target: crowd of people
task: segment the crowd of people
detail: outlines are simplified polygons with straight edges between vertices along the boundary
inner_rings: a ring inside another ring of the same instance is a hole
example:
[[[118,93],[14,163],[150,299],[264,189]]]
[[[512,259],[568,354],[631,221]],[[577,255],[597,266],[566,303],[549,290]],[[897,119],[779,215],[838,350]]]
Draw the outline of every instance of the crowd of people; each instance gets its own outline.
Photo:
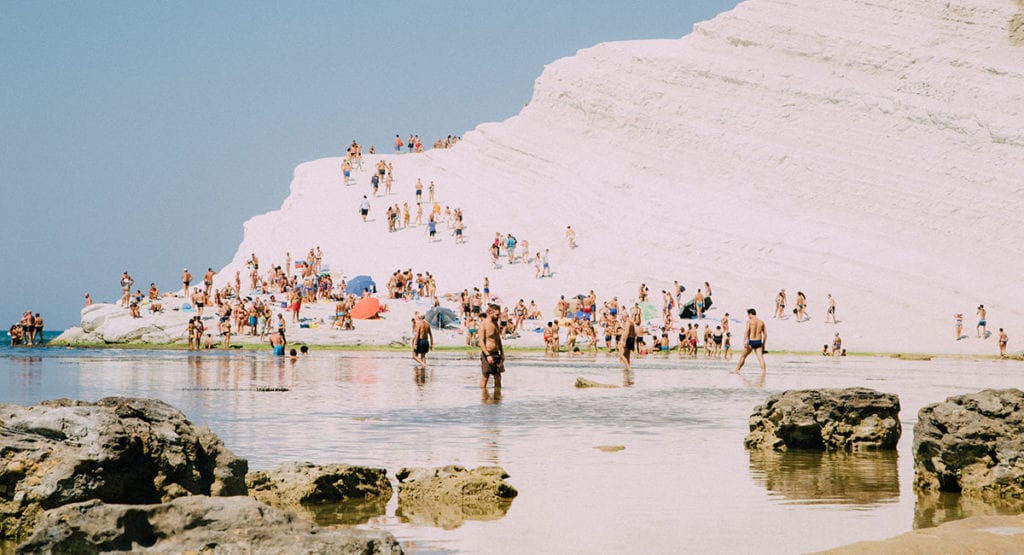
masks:
[[[42,345],[45,343],[43,335],[44,325],[44,321],[39,312],[26,311],[18,322],[9,328],[10,346],[31,346]]]

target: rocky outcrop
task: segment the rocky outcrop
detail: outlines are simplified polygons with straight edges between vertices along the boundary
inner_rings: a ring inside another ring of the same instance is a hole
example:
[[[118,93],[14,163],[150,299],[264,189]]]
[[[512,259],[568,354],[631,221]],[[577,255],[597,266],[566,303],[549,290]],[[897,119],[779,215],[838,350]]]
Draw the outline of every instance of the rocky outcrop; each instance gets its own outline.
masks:
[[[396,474],[399,482],[397,516],[404,522],[453,529],[462,525],[465,520],[495,520],[504,517],[518,491],[504,480],[509,476],[501,467],[487,466],[469,470],[459,466],[451,465],[437,468],[403,468]]]
[[[64,505],[94,499],[112,503],[157,503],[188,495],[232,496],[245,494],[246,460],[238,458],[207,428],[194,426],[180,411],[158,400],[109,397],[95,403],[67,400],[46,401],[34,406],[0,405],[0,458],[4,464],[0,472],[0,537],[19,539],[30,534],[43,511]]]
[[[764,405],[756,407],[749,420],[750,431],[745,440],[745,445],[749,448],[782,450],[791,449],[843,450],[848,451],[894,449],[901,435],[901,426],[898,416],[900,406],[898,396],[864,388],[792,390],[768,398]]]
[[[1009,498],[1024,499],[1024,392],[1017,389],[983,391],[949,398],[944,402],[926,406],[920,410],[914,430],[913,450],[916,487],[923,491],[940,491],[959,492],[969,496],[979,496],[986,499]]]
[[[393,536],[385,531],[355,530],[324,530],[289,513],[266,505],[247,497],[216,498],[201,496],[176,498],[168,503],[140,505],[108,504],[95,500],[65,506],[46,512],[32,536],[18,548],[18,553],[89,553],[113,551],[131,551],[137,553],[189,553],[248,554],[253,553],[395,555],[403,552]]]
[[[306,462],[285,463],[270,471],[260,471],[247,474],[245,480],[250,495],[260,501],[281,509],[293,511],[321,525],[364,523],[373,516],[383,515],[388,501],[394,492],[385,469],[338,464],[316,465]]]

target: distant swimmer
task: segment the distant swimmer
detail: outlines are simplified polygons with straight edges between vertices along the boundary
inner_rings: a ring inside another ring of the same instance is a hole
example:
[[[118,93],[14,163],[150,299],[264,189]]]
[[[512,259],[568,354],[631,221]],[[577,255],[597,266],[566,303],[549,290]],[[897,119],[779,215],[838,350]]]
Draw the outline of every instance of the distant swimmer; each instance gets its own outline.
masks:
[[[838,323],[836,317],[836,302],[834,298],[831,294],[827,294],[827,302],[828,306],[825,321],[827,323],[831,320],[832,323]]]
[[[979,319],[976,329],[977,337],[982,338],[987,338],[986,323],[986,318],[987,312],[983,305],[979,305],[977,310],[977,314]]]
[[[954,315],[955,331],[955,337],[957,341],[963,338],[962,332],[963,328],[963,313],[957,313]]]
[[[417,313],[413,320],[413,337],[412,341],[413,353],[413,359],[422,367],[426,367],[426,355],[433,347],[433,340],[431,327],[422,314]]]
[[[481,364],[482,377],[480,383],[481,389],[486,389],[490,376],[494,377],[494,387],[496,391],[501,388],[502,380],[502,374],[505,370],[504,365],[504,353],[499,330],[497,325],[500,311],[500,307],[495,304],[488,304],[484,318],[481,322],[480,334]]]
[[[999,342],[1000,356],[1005,358],[1006,354],[1006,349],[1008,341],[1008,337],[1003,328],[999,328]]]
[[[763,321],[756,316],[756,310],[752,308],[747,309],[748,319],[744,333],[744,351],[740,357],[738,364],[734,372],[739,373],[743,366],[748,355],[753,351],[758,359],[760,364],[762,377],[766,372],[766,365],[764,357],[764,349],[766,344],[767,336],[766,326]]]

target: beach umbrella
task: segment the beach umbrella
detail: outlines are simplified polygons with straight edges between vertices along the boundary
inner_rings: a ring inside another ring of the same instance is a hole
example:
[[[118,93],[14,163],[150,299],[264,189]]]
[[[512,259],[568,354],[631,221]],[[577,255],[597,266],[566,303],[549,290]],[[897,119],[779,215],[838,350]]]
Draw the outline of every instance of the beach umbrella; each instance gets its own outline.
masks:
[[[380,300],[374,297],[367,297],[359,300],[351,310],[351,317],[354,319],[368,319],[377,318],[381,307]]]
[[[453,327],[460,321],[454,312],[450,309],[442,307],[434,307],[426,313],[425,318],[430,325],[435,328],[442,329]]]
[[[653,320],[658,319],[659,315],[659,311],[652,303],[646,302],[640,302],[639,305],[641,309],[641,316],[643,320]]]
[[[351,279],[346,286],[345,293],[359,295],[366,289],[370,289],[371,293],[376,293],[376,288],[375,283],[371,277],[366,275],[360,275]]]
[[[680,310],[679,313],[680,318],[685,319],[692,319],[696,318],[697,313],[694,306],[694,302],[692,299],[684,304]],[[703,310],[705,312],[712,306],[712,300],[710,296],[704,297]]]

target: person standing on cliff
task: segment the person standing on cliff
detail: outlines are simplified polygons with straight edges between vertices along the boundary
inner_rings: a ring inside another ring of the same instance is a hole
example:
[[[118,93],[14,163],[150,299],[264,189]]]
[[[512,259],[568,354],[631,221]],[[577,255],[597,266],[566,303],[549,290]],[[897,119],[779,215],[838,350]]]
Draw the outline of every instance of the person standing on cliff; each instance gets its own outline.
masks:
[[[987,312],[983,305],[979,305],[977,310],[977,314],[979,319],[976,329],[978,339],[979,338],[987,338],[988,334],[987,335],[986,324],[987,324],[986,319]]]
[[[121,303],[122,307],[127,307],[129,301],[131,288],[134,283],[134,279],[129,275],[127,271],[124,271],[122,277],[121,275],[120,283],[122,290],[122,294]],[[85,298],[89,298],[88,293]],[[87,306],[92,303],[90,301]]]
[[[502,379],[501,374],[505,371],[504,364],[504,353],[499,330],[497,325],[500,311],[500,307],[496,304],[489,304],[484,317],[481,322],[480,336],[481,362],[482,377],[480,383],[480,389],[486,389],[490,377],[494,376],[494,388],[496,392],[501,389]]]
[[[188,299],[189,295],[189,288],[193,277],[186,267],[183,271],[182,278],[181,278],[184,286],[183,297]]]
[[[433,340],[431,328],[429,324],[420,313],[416,313],[413,322],[413,337],[412,341],[413,351],[413,360],[416,361],[421,368],[425,368],[427,363],[426,358],[427,353],[433,348]]]
[[[744,351],[741,355],[734,373],[739,373],[743,366],[748,355],[752,352],[754,352],[759,361],[762,378],[766,373],[766,365],[764,357],[764,349],[766,344],[767,336],[766,326],[763,321],[756,316],[756,310],[752,308],[747,309],[748,319],[744,333]]]
[[[216,273],[211,269],[213,268],[208,268],[208,271],[204,275],[204,285],[206,297],[210,295],[213,284],[213,279]]]
[[[367,222],[367,216],[369,212],[370,208],[370,204],[365,194],[362,201],[360,205],[360,212],[363,222]]]

